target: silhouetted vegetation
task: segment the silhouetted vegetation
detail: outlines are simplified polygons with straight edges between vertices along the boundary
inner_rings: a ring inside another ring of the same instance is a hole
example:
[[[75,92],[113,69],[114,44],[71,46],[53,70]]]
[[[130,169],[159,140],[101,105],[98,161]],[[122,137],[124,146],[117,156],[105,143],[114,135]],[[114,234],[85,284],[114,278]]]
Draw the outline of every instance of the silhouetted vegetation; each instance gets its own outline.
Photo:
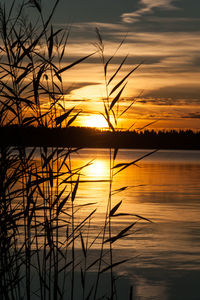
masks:
[[[39,0],[28,0],[19,4],[17,0],[10,4],[0,5],[0,35],[1,39],[0,90],[0,299],[10,300],[33,299],[52,300],[65,299],[75,300],[119,299],[116,284],[118,278],[114,271],[116,266],[123,264],[127,259],[119,260],[113,257],[113,248],[117,241],[133,233],[139,221],[151,221],[137,214],[119,212],[123,201],[116,200],[115,195],[124,191],[128,187],[121,187],[116,190],[113,186],[114,177],[123,170],[156,151],[152,151],[129,163],[116,163],[118,148],[134,148],[199,149],[199,133],[188,131],[155,132],[117,131],[119,118],[131,107],[134,101],[119,114],[121,96],[127,84],[127,79],[140,65],[133,66],[122,79],[119,72],[126,62],[126,56],[116,69],[108,70],[116,52],[106,60],[103,40],[98,28],[96,31],[98,40],[96,44],[97,50],[67,65],[63,63],[69,31],[55,28],[50,24],[59,0],[55,0],[47,17]],[[105,83],[106,96],[103,100],[104,110],[103,115],[109,127],[108,131],[71,126],[80,113],[74,107],[68,108],[65,101],[66,88],[62,78],[63,73],[78,65],[97,52],[101,58]],[[91,202],[83,204],[78,201],[77,195],[80,183],[93,183],[92,180],[82,180],[82,170],[92,164],[90,156],[87,164],[80,166],[74,166],[72,153],[77,152],[79,147],[109,147],[109,179],[105,180],[109,188],[102,224],[95,236],[91,235],[93,218],[96,211],[96,203]],[[127,220],[126,225],[116,232],[112,228],[112,220],[122,217],[132,216]],[[37,16],[35,23],[23,18],[27,8],[32,8]],[[101,289],[101,279],[104,274],[110,279],[106,282],[109,287],[106,291]],[[91,210],[85,213],[84,208],[90,206]],[[90,255],[95,247],[96,257]],[[93,277],[91,283],[88,279],[91,272]],[[130,300],[132,299],[132,287],[130,287]],[[76,295],[77,285],[79,292],[78,299]],[[79,283],[77,283],[77,272],[79,277]]]
[[[104,131],[92,128],[78,127],[56,128],[38,127],[28,126],[30,127],[9,126],[0,128],[1,141],[0,141],[1,145],[14,146],[36,146],[69,147],[114,148],[138,148],[153,149],[151,148],[160,149],[192,149],[196,150],[200,149],[200,132],[193,132],[192,130],[182,131],[161,131],[147,130],[139,132],[135,131]]]
[[[135,66],[121,79],[120,70],[125,63],[126,57],[112,74],[108,71],[113,55],[106,61],[104,53],[104,44],[98,28],[96,31],[98,40],[96,44],[97,50],[67,65],[63,61],[69,31],[55,28],[50,24],[59,0],[54,0],[47,16],[40,0],[15,1],[11,3],[7,0],[0,4],[0,36],[1,40],[0,55],[0,132],[1,136],[0,149],[0,299],[7,300],[36,299],[49,300],[68,299],[72,300],[119,299],[116,284],[118,277],[114,272],[115,267],[125,263],[127,259],[120,260],[113,257],[113,245],[119,240],[135,232],[138,221],[147,219],[136,214],[123,213],[123,217],[131,216],[131,224],[128,220],[118,233],[112,229],[112,219],[120,218],[120,208],[122,201],[116,203],[115,194],[123,191],[126,187],[115,190],[112,185],[115,175],[144,157],[129,163],[116,164],[117,149],[109,151],[109,179],[104,181],[108,183],[109,190],[102,224],[95,236],[91,235],[91,223],[96,211],[95,203],[91,202],[83,204],[78,201],[77,194],[81,182],[87,183],[92,181],[82,180],[82,170],[92,163],[90,157],[85,165],[74,167],[72,153],[77,152],[72,146],[88,146],[95,141],[95,136],[103,138],[96,147],[104,145],[108,137],[115,137],[118,119],[128,109],[117,115],[121,95],[126,86],[128,77],[140,66]],[[88,129],[70,128],[71,125],[79,115],[80,111],[67,107],[65,100],[66,88],[62,79],[62,74],[98,52],[100,54],[104,71],[106,95],[104,102],[104,116],[111,131],[103,133]],[[34,9],[34,22],[25,17],[27,8]],[[101,280],[105,273],[107,277],[107,289],[101,288]],[[90,255],[94,248],[98,250],[95,258]],[[82,210],[87,206],[92,207],[89,213]],[[91,131],[91,137],[87,138],[85,132]],[[92,281],[87,280],[90,272],[92,273]],[[132,299],[132,287],[130,287],[130,299]],[[80,280],[77,285],[77,272]],[[67,146],[61,150],[58,146]],[[29,150],[26,146],[33,146]],[[79,295],[75,295],[78,289]],[[64,123],[66,128],[62,129]]]

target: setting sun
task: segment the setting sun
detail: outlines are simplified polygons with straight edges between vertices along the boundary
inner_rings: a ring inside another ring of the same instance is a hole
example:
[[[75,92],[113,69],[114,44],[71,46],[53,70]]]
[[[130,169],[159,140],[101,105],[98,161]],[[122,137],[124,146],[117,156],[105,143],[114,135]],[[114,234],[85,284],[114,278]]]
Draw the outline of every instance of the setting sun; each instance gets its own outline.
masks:
[[[84,126],[88,127],[103,128],[108,128],[108,125],[106,121],[102,115],[98,115],[94,114],[96,115],[91,115],[84,118]]]

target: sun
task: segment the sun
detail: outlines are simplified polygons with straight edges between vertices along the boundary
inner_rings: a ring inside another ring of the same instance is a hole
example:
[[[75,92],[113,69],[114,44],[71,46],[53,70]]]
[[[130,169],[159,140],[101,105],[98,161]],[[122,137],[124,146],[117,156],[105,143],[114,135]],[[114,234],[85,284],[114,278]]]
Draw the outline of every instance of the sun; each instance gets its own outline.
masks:
[[[88,127],[103,128],[108,128],[108,125],[104,117],[101,115],[93,114],[95,115],[86,116],[84,119],[84,126]]]

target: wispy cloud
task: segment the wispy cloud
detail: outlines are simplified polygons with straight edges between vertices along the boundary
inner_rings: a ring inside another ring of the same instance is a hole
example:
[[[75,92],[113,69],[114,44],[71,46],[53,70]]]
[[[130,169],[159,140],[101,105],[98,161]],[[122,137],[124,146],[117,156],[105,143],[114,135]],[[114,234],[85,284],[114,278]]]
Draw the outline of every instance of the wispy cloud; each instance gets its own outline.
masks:
[[[141,16],[145,15],[146,14],[152,13],[155,8],[158,8],[164,10],[176,10],[177,8],[176,6],[171,3],[175,1],[173,0],[140,0],[138,4],[142,7],[141,8],[135,11],[129,13],[125,13],[121,15],[123,22],[128,23],[133,23],[139,20]]]
[[[187,107],[189,106],[195,108],[193,107],[198,107],[199,109],[200,103],[200,99],[190,98],[190,101],[187,100],[189,99],[177,98],[167,98],[151,97],[146,97],[142,99],[138,99],[137,102],[138,104],[158,106],[167,106],[165,107],[172,106],[176,106]]]
[[[183,118],[196,119],[200,119],[200,113],[198,112],[191,112],[193,113],[189,113],[183,116]]]
[[[75,82],[77,83],[73,82],[68,82],[68,86],[65,92],[66,95],[71,93],[73,91],[87,86],[91,86],[92,84],[92,86],[100,84],[97,82]]]
[[[121,25],[123,24],[106,23],[102,22],[83,22],[79,23],[74,23],[72,27],[74,29],[78,30],[82,32],[87,30],[88,31],[96,32],[95,31],[94,29],[97,27],[100,28],[104,30],[111,30],[118,31],[127,30],[127,28],[125,24]]]
[[[155,100],[155,104],[160,105],[179,105],[200,106],[200,89],[198,83],[188,84],[184,80],[183,82],[179,81],[177,85],[174,79],[174,85],[167,85],[163,87],[158,87],[158,88],[146,90],[143,95],[148,98],[148,97],[156,99],[160,99],[159,101]],[[176,73],[175,76],[173,77],[176,77]]]

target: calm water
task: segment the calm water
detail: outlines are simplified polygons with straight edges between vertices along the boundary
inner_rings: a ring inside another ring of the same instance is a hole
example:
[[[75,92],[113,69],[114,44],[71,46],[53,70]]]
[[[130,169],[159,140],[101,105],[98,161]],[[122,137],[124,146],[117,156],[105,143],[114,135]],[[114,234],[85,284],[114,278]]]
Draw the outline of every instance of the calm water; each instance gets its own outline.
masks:
[[[134,234],[118,242],[115,247],[116,260],[131,257],[131,261],[119,268],[117,272],[125,275],[134,285],[135,299],[145,300],[154,299],[169,300],[174,299],[187,300],[200,299],[200,290],[199,286],[200,274],[200,151],[167,151],[163,150],[153,154],[138,162],[136,166],[131,166],[114,177],[113,189],[116,190],[123,187],[128,187],[122,192],[113,194],[113,205],[124,200],[118,212],[136,214],[150,219],[153,223],[142,222],[138,225]],[[93,164],[83,170],[82,179],[95,180],[104,180],[109,178],[109,151],[104,149],[86,149],[73,156],[74,165],[82,165],[94,159]],[[78,191],[77,200],[80,204],[95,202],[98,208],[92,231],[94,236],[103,222],[105,208],[108,196],[108,182],[92,182],[90,183],[81,183]],[[120,150],[117,157],[117,163],[130,162],[146,154],[149,150]],[[113,222],[113,233],[117,233],[125,226],[133,222],[134,217],[121,217]]]

